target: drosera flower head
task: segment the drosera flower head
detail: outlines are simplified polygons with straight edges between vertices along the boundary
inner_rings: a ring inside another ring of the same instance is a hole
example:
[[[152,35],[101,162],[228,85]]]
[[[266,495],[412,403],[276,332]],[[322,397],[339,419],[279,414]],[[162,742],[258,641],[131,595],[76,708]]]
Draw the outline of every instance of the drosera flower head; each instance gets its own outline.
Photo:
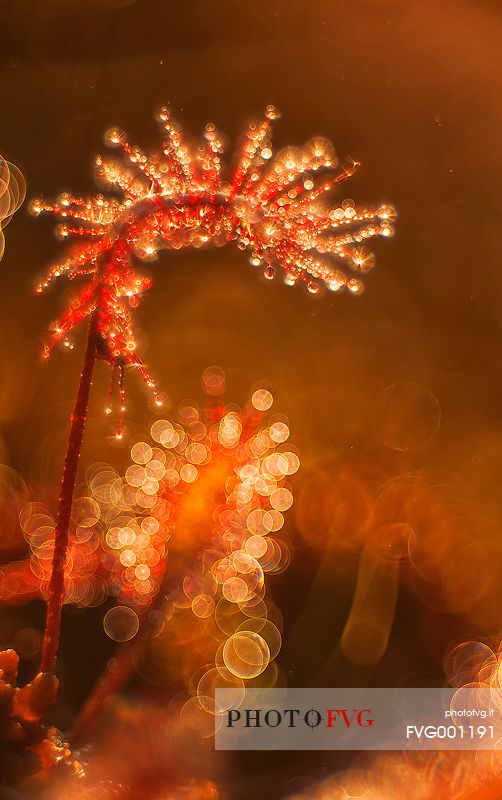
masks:
[[[157,113],[163,136],[160,148],[150,155],[128,141],[127,135],[115,127],[106,134],[106,143],[120,151],[118,158],[96,157],[97,180],[114,193],[82,197],[63,192],[54,203],[38,199],[31,204],[34,213],[50,212],[61,219],[57,235],[73,242],[64,260],[52,266],[36,290],[42,294],[57,277],[82,280],[83,284],[53,327],[45,355],[60,341],[72,348],[72,332],[97,308],[98,312],[98,357],[108,363],[121,383],[125,367],[136,367],[159,404],[163,401],[137,350],[133,316],[144,292],[151,286],[151,279],[137,270],[136,262],[154,260],[161,249],[236,243],[270,281],[281,274],[287,286],[303,283],[313,295],[323,286],[334,292],[344,288],[357,295],[362,289],[360,275],[373,265],[373,256],[366,246],[372,238],[392,235],[394,211],[391,206],[359,207],[350,199],[333,206],[325,202],[329,192],[353,176],[358,162],[341,167],[330,142],[317,136],[301,148],[288,148],[273,155],[272,123],[279,115],[274,106],[268,106],[261,121],[248,126],[233,168],[222,164],[223,140],[213,123],[207,123],[200,145],[190,143],[166,106]]]

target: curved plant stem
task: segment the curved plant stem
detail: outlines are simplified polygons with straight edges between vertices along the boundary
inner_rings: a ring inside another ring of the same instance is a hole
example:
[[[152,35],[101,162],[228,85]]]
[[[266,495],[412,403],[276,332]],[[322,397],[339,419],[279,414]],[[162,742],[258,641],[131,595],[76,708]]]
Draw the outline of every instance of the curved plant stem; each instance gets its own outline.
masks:
[[[75,406],[72,414],[59,499],[51,577],[49,585],[45,631],[42,645],[41,672],[55,672],[59,642],[61,615],[64,593],[64,576],[68,542],[68,534],[78,465],[81,451],[83,436],[87,415],[92,376],[97,354],[98,317],[99,309],[95,309],[92,314],[89,326],[83,366]]]
[[[112,660],[108,661],[104,671],[94,687],[80,712],[69,738],[73,744],[77,744],[85,738],[93,724],[100,716],[104,710],[109,699],[115,695],[127,684],[137,668],[146,647],[157,627],[156,612],[161,612],[167,601],[166,594],[166,582],[165,576],[158,593],[149,608],[140,619],[140,629],[137,635],[130,641],[118,647]]]

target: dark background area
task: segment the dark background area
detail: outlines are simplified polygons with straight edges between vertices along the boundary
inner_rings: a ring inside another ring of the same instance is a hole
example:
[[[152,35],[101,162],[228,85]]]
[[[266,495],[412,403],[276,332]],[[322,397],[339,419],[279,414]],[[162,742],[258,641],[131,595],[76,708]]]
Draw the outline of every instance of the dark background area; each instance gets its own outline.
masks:
[[[92,156],[104,150],[103,131],[117,124],[146,149],[159,146],[154,112],[167,101],[188,132],[197,135],[210,120],[229,137],[228,159],[244,124],[273,102],[283,114],[273,133],[276,148],[298,144],[319,133],[333,141],[342,163],[352,156],[364,165],[341,191],[361,203],[391,202],[398,210],[395,238],[375,245],[377,264],[361,297],[316,295],[260,280],[236,247],[204,252],[165,253],[151,268],[155,284],[140,307],[142,353],[175,405],[187,396],[200,401],[200,376],[205,367],[216,363],[226,371],[229,398],[242,404],[255,381],[264,380],[274,387],[275,409],[287,415],[305,467],[295,482],[301,514],[291,513],[288,530],[294,546],[292,566],[273,586],[285,623],[281,668],[293,685],[433,685],[443,680],[442,653],[456,639],[492,635],[500,625],[500,592],[495,583],[478,608],[451,604],[452,592],[438,602],[436,586],[416,593],[413,580],[402,582],[389,648],[378,664],[357,668],[340,654],[339,641],[357,580],[358,553],[323,545],[323,522],[304,513],[306,505],[323,505],[326,480],[313,490],[317,469],[337,488],[337,467],[350,470],[360,463],[378,464],[387,478],[405,473],[425,475],[430,484],[455,484],[469,495],[473,517],[497,522],[491,545],[496,546],[501,512],[502,440],[501,324],[502,320],[501,185],[502,11],[498,2],[364,0],[273,0],[267,4],[244,0],[180,3],[146,0],[18,0],[0,3],[0,153],[23,168],[29,197],[94,191]],[[80,339],[73,355],[57,351],[47,365],[39,360],[43,334],[73,288],[59,284],[46,297],[34,297],[34,282],[65,247],[53,237],[53,219],[34,220],[23,207],[5,230],[6,246],[0,269],[0,458],[32,485],[57,487],[83,343]],[[349,761],[344,754],[246,754],[231,758],[223,782],[230,797],[283,796],[300,786],[299,775],[315,780]],[[63,630],[66,718],[78,708],[110,652],[98,609],[66,613]],[[102,410],[107,371],[99,368],[83,458],[84,468],[97,460],[123,465],[128,455],[107,438],[113,432]],[[387,387],[411,381],[417,406],[396,405],[398,446],[390,447],[379,397]],[[43,606],[1,610],[0,639],[6,646],[18,626],[42,626]],[[152,414],[138,380],[128,375],[130,399],[127,422],[131,436],[145,428]],[[399,431],[415,431],[414,447],[400,447]],[[500,547],[490,565],[498,576],[502,561]],[[318,536],[309,536],[308,525],[319,525]]]

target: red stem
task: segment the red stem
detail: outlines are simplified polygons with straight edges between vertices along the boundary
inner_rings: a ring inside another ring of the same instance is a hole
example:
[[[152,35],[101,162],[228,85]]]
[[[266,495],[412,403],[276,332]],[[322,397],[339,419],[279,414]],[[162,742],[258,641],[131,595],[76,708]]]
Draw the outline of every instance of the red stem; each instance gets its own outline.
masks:
[[[76,722],[69,736],[72,745],[82,742],[88,734],[90,728],[103,711],[108,700],[119,692],[128,682],[135,671],[143,653],[144,648],[149,639],[154,627],[147,613],[141,621],[141,630],[131,641],[118,647],[113,657],[113,667],[109,660],[102,675],[96,683],[78,715]]]
[[[51,577],[49,587],[47,606],[46,625],[43,640],[40,672],[55,672],[59,644],[61,616],[64,594],[65,565],[68,546],[68,535],[78,466],[87,415],[92,376],[97,354],[98,308],[92,314],[89,326],[83,366],[75,406],[72,414],[59,499]]]
[[[158,615],[162,615],[170,593],[170,575],[185,575],[187,570],[187,560],[190,564],[194,556],[193,552],[186,553],[176,548],[174,541],[173,546],[169,553],[170,570],[167,569],[167,555],[165,558],[163,575],[156,594],[148,608],[141,614],[139,631],[133,639],[117,647],[112,660],[108,661],[105,668],[79,713],[73,729],[69,737],[71,744],[77,744],[87,737],[90,729],[106,708],[107,701],[126,686],[142,658],[144,651],[156,630]]]
[[[104,710],[107,700],[119,692],[127,683],[136,669],[145,649],[156,627],[156,612],[161,612],[167,601],[167,565],[165,564],[163,577],[156,595],[149,607],[143,613],[140,618],[140,630],[132,640],[119,646],[116,650],[113,659],[113,667],[109,660],[104,671],[96,683],[79,714],[70,736],[70,740],[72,744],[81,742],[88,732],[91,726]]]

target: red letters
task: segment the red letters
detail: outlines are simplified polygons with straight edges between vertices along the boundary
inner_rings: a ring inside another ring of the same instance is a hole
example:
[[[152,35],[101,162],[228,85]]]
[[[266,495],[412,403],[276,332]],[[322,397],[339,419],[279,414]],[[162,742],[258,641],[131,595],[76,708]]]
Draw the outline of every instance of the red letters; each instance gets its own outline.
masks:
[[[354,723],[359,727],[372,727],[374,720],[369,717],[372,713],[370,709],[361,709],[363,710],[353,709],[350,711],[346,709],[327,709],[327,723],[325,727],[332,728],[339,720],[343,722],[346,728],[350,729]]]

